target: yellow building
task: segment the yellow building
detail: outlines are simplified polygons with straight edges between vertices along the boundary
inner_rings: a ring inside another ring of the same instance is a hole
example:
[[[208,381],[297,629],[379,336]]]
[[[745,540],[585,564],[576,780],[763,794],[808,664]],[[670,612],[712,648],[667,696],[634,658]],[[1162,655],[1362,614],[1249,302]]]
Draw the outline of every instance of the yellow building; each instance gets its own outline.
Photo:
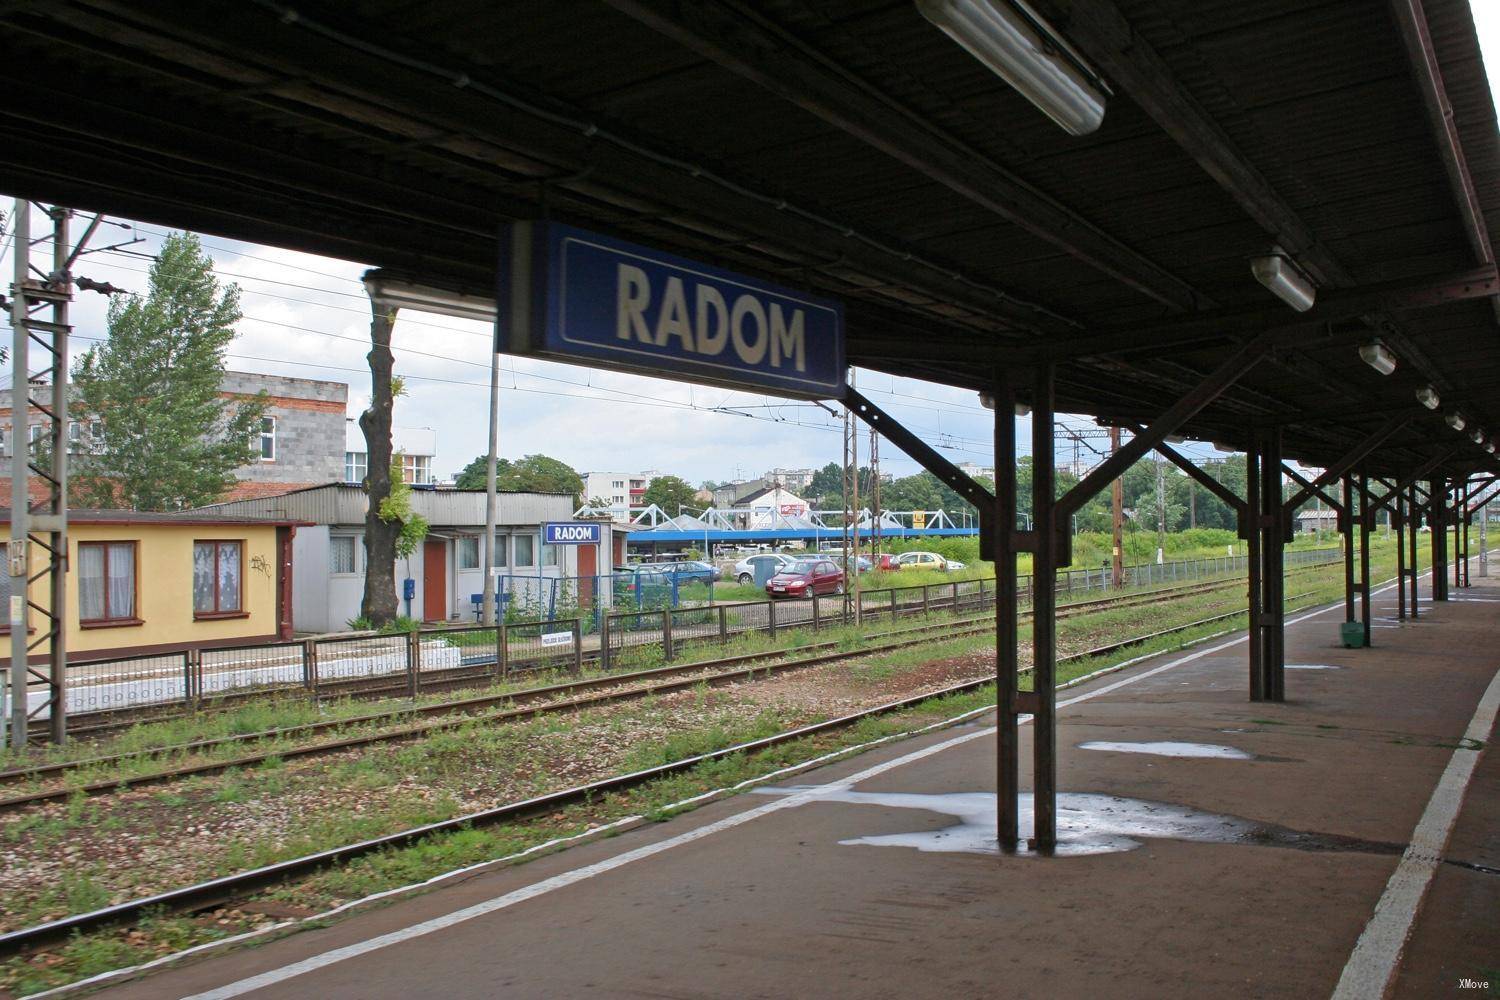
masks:
[[[69,661],[289,639],[292,633],[292,538],[298,523],[282,519],[104,510],[70,510],[69,515],[65,639]],[[45,578],[32,584],[29,598],[44,608],[49,602]],[[0,573],[0,587],[9,598],[12,577]],[[33,543],[31,554],[33,568],[46,554]],[[45,641],[31,652],[34,660],[50,651]],[[29,627],[34,634],[40,623],[38,612],[31,610]],[[9,511],[0,510],[0,523],[9,531]]]

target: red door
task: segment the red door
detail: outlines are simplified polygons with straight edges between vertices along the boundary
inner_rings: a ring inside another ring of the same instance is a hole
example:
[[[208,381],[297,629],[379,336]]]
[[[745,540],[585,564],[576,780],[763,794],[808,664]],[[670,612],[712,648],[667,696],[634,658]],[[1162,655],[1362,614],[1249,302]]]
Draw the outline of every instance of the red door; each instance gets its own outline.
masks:
[[[425,621],[443,621],[447,619],[447,587],[446,580],[447,546],[445,540],[429,538],[424,541],[423,556],[423,616]]]
[[[591,608],[593,604],[595,577],[598,572],[597,561],[599,545],[584,544],[576,547],[578,551],[577,567],[579,604],[581,608]]]

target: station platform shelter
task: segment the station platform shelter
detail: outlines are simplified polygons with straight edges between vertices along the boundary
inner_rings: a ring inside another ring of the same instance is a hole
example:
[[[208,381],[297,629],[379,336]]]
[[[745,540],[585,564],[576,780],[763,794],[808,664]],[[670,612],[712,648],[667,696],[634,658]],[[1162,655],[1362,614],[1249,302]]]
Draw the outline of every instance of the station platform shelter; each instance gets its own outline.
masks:
[[[1500,682],[1492,638],[1500,621],[1500,579],[1482,578],[1412,620],[1396,621],[1393,588],[1375,593],[1377,646],[1350,650],[1337,645],[1338,606],[1314,609],[1287,620],[1288,690],[1284,703],[1245,702],[1243,632],[1153,658],[1058,693],[1059,855],[1052,859],[996,851],[994,715],[978,715],[714,802],[697,810],[527,863],[471,871],[429,890],[257,948],[221,954],[105,990],[107,998],[367,998],[421,995],[549,997],[938,997],[1381,996],[1420,998],[1463,993],[1461,981],[1495,984],[1500,929],[1500,758],[1492,748]]]

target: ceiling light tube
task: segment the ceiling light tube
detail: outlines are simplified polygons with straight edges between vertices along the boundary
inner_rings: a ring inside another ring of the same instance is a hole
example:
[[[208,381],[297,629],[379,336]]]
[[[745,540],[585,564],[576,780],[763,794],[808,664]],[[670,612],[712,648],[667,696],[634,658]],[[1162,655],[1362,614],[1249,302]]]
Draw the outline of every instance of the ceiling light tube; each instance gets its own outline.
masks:
[[[1397,359],[1378,339],[1358,347],[1360,357],[1371,367],[1382,375],[1391,375],[1397,367]]]
[[[1080,136],[1094,132],[1102,123],[1106,98],[1097,78],[1059,35],[1020,0],[915,0],[920,13],[1071,135]]]
[[[1487,435],[1482,428],[1476,427],[1469,435],[1471,440],[1478,444],[1483,444]]]
[[[1312,283],[1279,247],[1275,247],[1270,254],[1252,259],[1251,266],[1254,277],[1264,286],[1294,310],[1304,312],[1311,308],[1315,301],[1316,289]]]
[[[1462,431],[1466,425],[1466,421],[1459,412],[1451,412],[1445,416],[1446,423],[1455,430]]]
[[[992,393],[982,390],[979,394],[979,399],[982,406],[987,409],[991,410],[995,409],[995,398]],[[1031,411],[1030,406],[1017,401],[1014,405],[1014,412],[1016,416],[1027,416]]]
[[[1484,450],[1493,455],[1496,451],[1496,445],[1493,441],[1489,441],[1484,444]]]
[[[1430,385],[1426,385],[1415,390],[1415,395],[1418,401],[1425,407],[1431,410],[1436,410],[1440,404],[1440,399],[1437,393]]]

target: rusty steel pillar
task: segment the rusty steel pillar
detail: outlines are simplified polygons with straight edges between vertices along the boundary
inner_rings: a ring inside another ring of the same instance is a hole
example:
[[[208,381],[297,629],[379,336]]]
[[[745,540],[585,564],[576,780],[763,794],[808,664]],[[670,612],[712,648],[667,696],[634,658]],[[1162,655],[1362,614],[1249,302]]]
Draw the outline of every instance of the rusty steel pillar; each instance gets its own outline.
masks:
[[[1055,635],[1056,571],[1059,561],[1059,541],[1055,515],[1054,412],[1053,365],[1044,363],[1036,368],[1032,402],[1033,512],[1034,545],[1032,620],[1033,646],[1033,687],[1037,706],[1033,726],[1034,849],[1047,856],[1055,851],[1057,836],[1056,789],[1055,663],[1056,651]]]
[[[1249,696],[1252,701],[1263,701],[1266,696],[1263,680],[1262,661],[1263,627],[1261,551],[1262,534],[1261,527],[1263,505],[1261,501],[1261,456],[1259,435],[1252,435],[1246,448],[1246,500],[1245,513],[1240,526],[1240,533],[1246,539],[1247,562],[1247,606],[1248,616],[1247,648],[1249,668]]]
[[[1404,494],[1398,490],[1392,498],[1391,523],[1395,540],[1397,577],[1398,621],[1405,621],[1407,617],[1405,540],[1404,529],[1406,519]]]
[[[1007,373],[999,370],[995,380],[994,437],[995,492],[993,514],[987,526],[992,535],[996,582],[996,614],[995,635],[997,702],[997,828],[1000,850],[1011,854],[1019,847],[1019,785],[1018,609],[1016,551],[1017,505],[1016,488],[1015,391]]]
[[[1466,588],[1470,587],[1470,562],[1469,531],[1472,518],[1469,508],[1471,494],[1469,482],[1466,478],[1461,488],[1460,503],[1458,509],[1460,520],[1459,528],[1462,534],[1462,587]]]
[[[1432,601],[1444,601],[1448,600],[1447,567],[1447,522],[1446,499],[1447,481],[1442,478],[1431,479],[1429,524],[1432,550]]]
[[[1409,542],[1409,600],[1411,616],[1414,620],[1420,618],[1418,594],[1419,584],[1418,540],[1421,517],[1421,511],[1418,503],[1416,487],[1412,485],[1409,489],[1408,509],[1409,515],[1407,526]]]
[[[1370,508],[1370,493],[1367,473],[1362,469],[1359,474],[1360,577],[1360,607],[1364,644],[1366,648],[1370,647],[1372,640],[1371,583],[1370,534],[1372,526],[1373,513]]]
[[[1283,507],[1281,433],[1279,428],[1264,432],[1260,447],[1260,498],[1262,507],[1258,520],[1261,534],[1260,609],[1260,687],[1265,701],[1284,702],[1284,603],[1285,593],[1284,554],[1289,514]]]
[[[1340,513],[1338,524],[1342,535],[1344,567],[1345,595],[1345,623],[1355,622],[1354,603],[1355,590],[1354,581],[1354,517],[1352,477],[1346,474],[1341,479],[1343,509]]]

